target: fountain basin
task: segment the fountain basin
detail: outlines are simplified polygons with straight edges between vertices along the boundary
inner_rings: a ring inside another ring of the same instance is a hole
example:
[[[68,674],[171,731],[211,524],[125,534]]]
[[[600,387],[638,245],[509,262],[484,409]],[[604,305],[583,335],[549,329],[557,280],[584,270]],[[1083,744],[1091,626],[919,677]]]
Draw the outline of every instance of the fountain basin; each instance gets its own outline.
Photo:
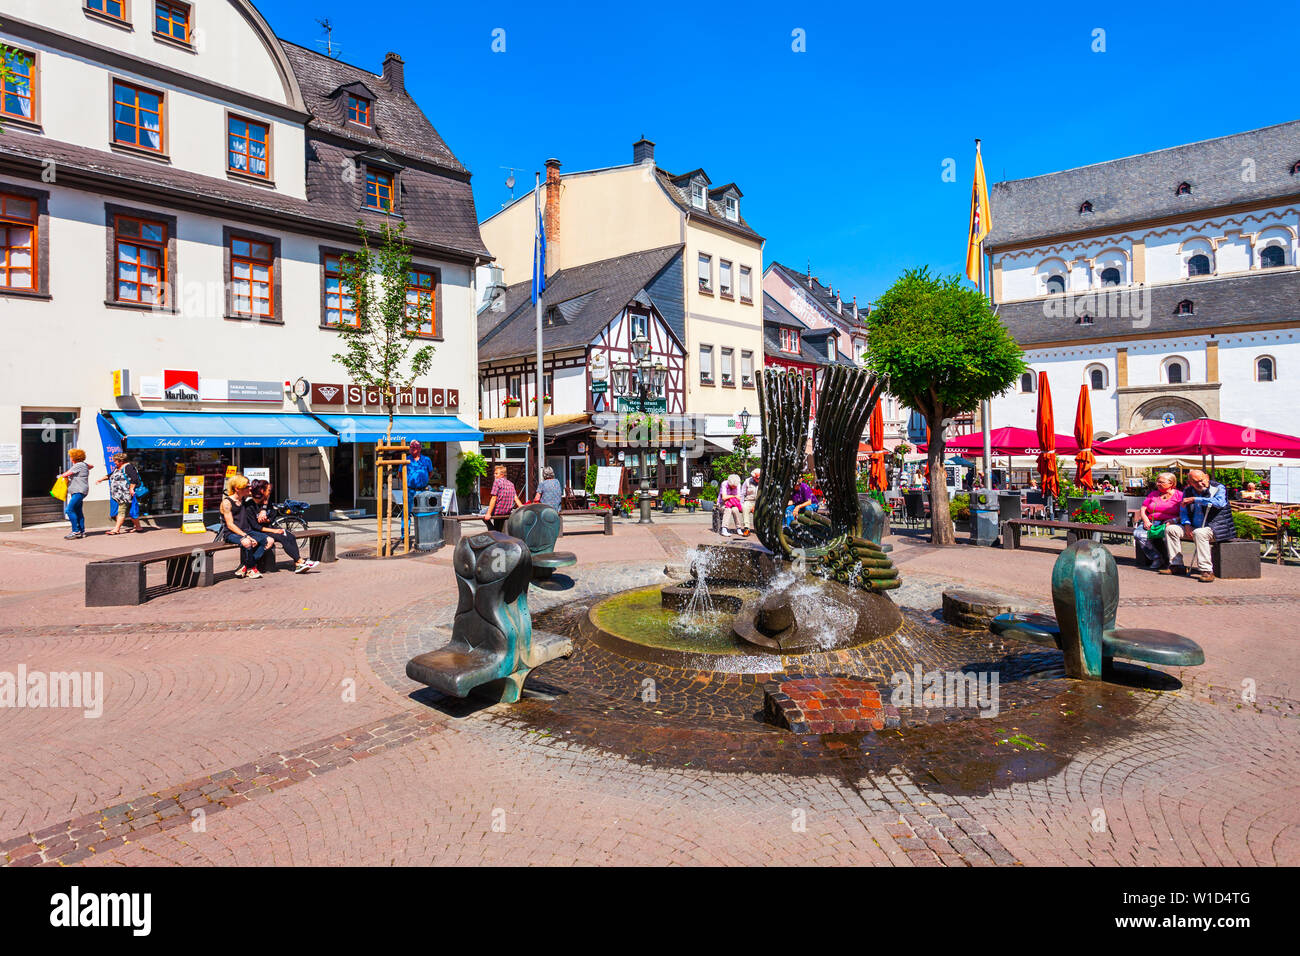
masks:
[[[903,625],[902,614],[896,605],[884,595],[849,587],[832,580],[807,577],[766,593],[756,593],[746,600],[733,619],[733,632],[741,641],[780,655],[803,655],[855,647],[892,635]]]

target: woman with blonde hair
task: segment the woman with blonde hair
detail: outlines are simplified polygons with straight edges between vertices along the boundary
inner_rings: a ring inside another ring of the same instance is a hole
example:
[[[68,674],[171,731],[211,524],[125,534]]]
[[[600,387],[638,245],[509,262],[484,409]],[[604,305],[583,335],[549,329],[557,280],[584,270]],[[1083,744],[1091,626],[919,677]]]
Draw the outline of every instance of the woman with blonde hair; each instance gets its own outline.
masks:
[[[241,549],[240,567],[235,573],[238,578],[258,579],[262,576],[257,566],[260,558],[274,546],[263,532],[250,527],[247,511],[244,504],[250,493],[250,480],[242,474],[235,474],[226,480],[225,493],[220,504],[221,532],[222,540],[232,544],[238,544]]]
[[[71,525],[71,532],[64,539],[82,539],[85,533],[85,524],[83,502],[89,490],[89,473],[92,466],[86,462],[86,453],[77,447],[68,451],[70,469],[56,476],[67,481],[67,490],[64,513]]]

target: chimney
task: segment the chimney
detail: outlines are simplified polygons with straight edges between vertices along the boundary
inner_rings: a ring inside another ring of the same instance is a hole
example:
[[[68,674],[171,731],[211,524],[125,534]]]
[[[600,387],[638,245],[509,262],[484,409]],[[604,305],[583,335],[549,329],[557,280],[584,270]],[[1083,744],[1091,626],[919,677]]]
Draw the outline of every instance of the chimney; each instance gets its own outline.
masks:
[[[388,52],[383,62],[382,77],[392,91],[405,94],[404,73],[404,60],[395,52]]]
[[[856,301],[856,294],[852,301],[852,315],[854,320],[857,321],[859,317],[858,308]]]
[[[560,174],[561,162],[555,158],[546,160],[546,184],[544,218],[544,228],[547,246],[547,266],[546,271],[548,275],[558,270],[560,259]]]
[[[837,314],[842,312],[842,302],[839,290],[837,290],[835,294],[835,306]]]
[[[654,150],[655,144],[647,139],[644,136],[633,145],[633,162],[636,165],[647,164],[654,164]]]

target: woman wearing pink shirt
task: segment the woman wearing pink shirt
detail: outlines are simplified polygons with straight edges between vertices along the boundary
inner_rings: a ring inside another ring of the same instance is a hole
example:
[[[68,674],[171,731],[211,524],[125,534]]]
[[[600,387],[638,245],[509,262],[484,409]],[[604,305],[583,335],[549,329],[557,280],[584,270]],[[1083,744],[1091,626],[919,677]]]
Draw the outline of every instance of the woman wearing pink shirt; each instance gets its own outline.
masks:
[[[1178,522],[1183,495],[1176,487],[1176,476],[1166,471],[1157,477],[1155,490],[1146,497],[1134,526],[1134,536],[1136,544],[1146,557],[1152,571],[1159,570],[1166,560],[1162,537],[1159,533],[1153,542],[1150,533],[1153,526],[1161,522]]]

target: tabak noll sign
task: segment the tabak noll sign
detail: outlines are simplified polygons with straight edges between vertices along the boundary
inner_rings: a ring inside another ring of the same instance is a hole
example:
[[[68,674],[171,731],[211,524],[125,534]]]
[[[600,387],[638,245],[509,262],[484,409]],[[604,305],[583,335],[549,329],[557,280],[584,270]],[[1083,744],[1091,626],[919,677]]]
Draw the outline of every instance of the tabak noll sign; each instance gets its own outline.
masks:
[[[359,407],[372,406],[378,408],[385,406],[381,390],[352,383],[313,383],[311,389],[311,401],[313,406],[354,406]],[[439,411],[459,408],[459,390],[454,388],[424,387],[415,387],[397,390],[397,408],[420,409]]]

